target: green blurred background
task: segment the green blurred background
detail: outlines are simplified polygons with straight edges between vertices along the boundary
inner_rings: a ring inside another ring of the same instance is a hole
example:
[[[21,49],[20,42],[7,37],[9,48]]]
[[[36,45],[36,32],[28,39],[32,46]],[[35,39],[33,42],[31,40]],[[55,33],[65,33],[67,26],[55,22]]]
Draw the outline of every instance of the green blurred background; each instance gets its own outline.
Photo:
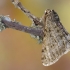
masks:
[[[29,34],[19,31],[12,29],[7,29],[2,32],[0,32],[0,70],[70,70],[70,52],[62,57],[60,59],[58,62],[50,66],[46,67],[42,65],[41,60],[41,51],[42,45],[37,43],[39,42],[38,41],[32,38],[31,37]],[[60,18],[62,23],[69,33],[70,33],[70,0],[20,0],[25,7],[32,12],[35,16],[42,17],[43,13],[44,13],[45,9],[54,9],[58,14]],[[18,21],[20,21],[23,25],[30,26],[31,24],[31,22],[29,18],[24,14],[23,13],[23,12],[16,8],[14,6],[11,2],[10,0],[0,0],[0,15],[11,15],[9,16],[13,19],[11,20],[16,19]]]

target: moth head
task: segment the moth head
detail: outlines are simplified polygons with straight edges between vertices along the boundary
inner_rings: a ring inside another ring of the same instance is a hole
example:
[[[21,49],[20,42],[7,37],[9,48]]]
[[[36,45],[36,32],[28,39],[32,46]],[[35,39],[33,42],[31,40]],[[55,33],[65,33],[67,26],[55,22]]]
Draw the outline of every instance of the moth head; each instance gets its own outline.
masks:
[[[57,13],[53,10],[47,9],[46,11],[45,9],[44,17],[45,15],[45,20],[48,19],[54,21],[59,21],[59,17]]]
[[[45,15],[47,15],[51,14],[52,10],[48,9],[46,10],[45,11]]]

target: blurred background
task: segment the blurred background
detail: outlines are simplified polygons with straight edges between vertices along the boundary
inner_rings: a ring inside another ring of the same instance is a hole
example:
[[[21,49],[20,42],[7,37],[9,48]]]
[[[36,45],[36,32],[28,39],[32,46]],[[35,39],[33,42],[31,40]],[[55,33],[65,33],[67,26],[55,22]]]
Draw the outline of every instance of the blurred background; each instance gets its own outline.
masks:
[[[41,51],[42,45],[38,43],[39,42],[35,39],[31,38],[31,36],[29,34],[19,31],[12,29],[7,29],[1,32],[0,33],[0,70],[70,70],[70,52],[65,55],[61,57],[59,61],[52,65],[47,67],[43,66],[41,62]],[[42,17],[43,13],[44,13],[45,9],[54,9],[58,14],[60,18],[62,23],[68,32],[70,33],[70,0],[20,0],[25,7],[29,10],[36,16],[38,17]],[[0,0],[0,15],[10,15],[10,16],[12,20],[15,19],[23,24],[23,25],[30,26],[32,22],[31,21],[23,12],[16,8],[14,6],[11,2],[11,0]]]

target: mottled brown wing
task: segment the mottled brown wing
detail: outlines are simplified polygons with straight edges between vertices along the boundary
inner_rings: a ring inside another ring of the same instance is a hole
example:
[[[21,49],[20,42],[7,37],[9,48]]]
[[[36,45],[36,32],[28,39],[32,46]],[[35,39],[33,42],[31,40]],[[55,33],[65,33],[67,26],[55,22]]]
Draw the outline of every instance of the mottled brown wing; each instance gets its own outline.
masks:
[[[56,18],[55,18],[51,16],[55,14],[53,13],[54,14],[50,13],[53,14],[49,16],[51,17],[45,15],[45,19],[44,24],[45,22],[44,33],[43,43],[42,50],[42,62],[44,66],[48,66],[53,64],[58,61],[60,57],[69,51],[68,49],[70,48],[69,45],[70,44],[67,40],[68,33],[67,35],[66,32],[61,23],[60,22],[56,22]],[[57,17],[58,17],[58,16],[57,15]]]

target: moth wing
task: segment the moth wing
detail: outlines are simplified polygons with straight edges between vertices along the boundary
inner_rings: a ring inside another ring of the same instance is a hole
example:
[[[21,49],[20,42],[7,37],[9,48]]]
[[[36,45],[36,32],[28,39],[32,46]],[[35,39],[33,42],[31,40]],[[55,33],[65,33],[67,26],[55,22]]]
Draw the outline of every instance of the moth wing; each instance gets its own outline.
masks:
[[[42,47],[42,62],[44,66],[48,66],[53,64],[58,61],[61,56],[65,54],[69,51],[67,48],[67,46],[68,48],[70,44],[68,45],[67,41],[63,39],[64,40],[60,40],[60,42],[57,42],[53,43],[55,40],[55,38],[53,42],[52,38],[50,42],[52,41],[52,43],[50,43],[47,41],[45,41]],[[46,38],[46,40],[47,40],[47,39]]]
[[[55,62],[57,62],[62,55],[66,54],[70,50],[70,46],[69,45],[70,45],[69,41],[67,41],[68,40],[68,36],[63,34],[63,32],[60,30],[60,28],[58,28],[52,31],[51,31],[51,33],[50,32],[47,32],[47,33],[45,31],[46,34],[45,37],[43,38],[43,45],[42,45],[42,62],[44,66],[48,66],[54,64]],[[59,30],[59,32],[57,32]],[[69,37],[70,37],[70,34]],[[57,29],[59,29],[57,30]]]

